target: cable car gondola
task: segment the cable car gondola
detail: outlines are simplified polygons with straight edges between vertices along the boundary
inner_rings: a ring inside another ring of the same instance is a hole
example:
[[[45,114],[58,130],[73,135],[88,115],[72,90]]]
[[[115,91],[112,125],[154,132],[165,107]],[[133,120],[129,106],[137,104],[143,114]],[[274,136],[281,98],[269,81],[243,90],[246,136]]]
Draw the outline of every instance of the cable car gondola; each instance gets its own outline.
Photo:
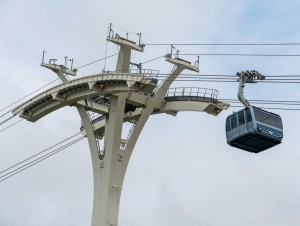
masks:
[[[283,136],[283,130],[281,117],[278,115],[261,109],[253,106],[248,107],[228,116],[226,120],[226,133],[227,143],[232,146],[246,151],[257,153],[265,150],[281,143]]]
[[[283,136],[283,130],[282,121],[280,116],[274,113],[266,111],[260,108],[250,105],[248,101],[244,98],[243,94],[244,82],[255,82],[255,78],[258,79],[264,79],[264,76],[255,71],[247,72],[238,73],[240,84],[238,94],[238,99],[244,104],[245,108],[228,116],[226,120],[226,133],[227,143],[232,146],[243,150],[251,152],[258,153],[281,143]]]

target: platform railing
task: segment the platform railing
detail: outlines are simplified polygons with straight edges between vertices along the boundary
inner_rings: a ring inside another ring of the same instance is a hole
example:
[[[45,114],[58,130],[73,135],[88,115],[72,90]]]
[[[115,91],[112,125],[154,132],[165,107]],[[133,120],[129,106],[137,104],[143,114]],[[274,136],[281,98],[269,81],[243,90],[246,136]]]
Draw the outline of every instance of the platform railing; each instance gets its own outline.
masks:
[[[148,76],[152,78],[156,78],[156,80],[159,74],[159,70],[147,69],[141,69],[131,68],[130,71],[130,73],[137,74],[142,74]]]
[[[177,97],[181,96],[188,97],[202,97],[206,98],[217,99],[219,91],[214,89],[205,88],[191,87],[178,87],[174,88],[171,88],[169,89],[167,95],[166,93],[166,97]]]

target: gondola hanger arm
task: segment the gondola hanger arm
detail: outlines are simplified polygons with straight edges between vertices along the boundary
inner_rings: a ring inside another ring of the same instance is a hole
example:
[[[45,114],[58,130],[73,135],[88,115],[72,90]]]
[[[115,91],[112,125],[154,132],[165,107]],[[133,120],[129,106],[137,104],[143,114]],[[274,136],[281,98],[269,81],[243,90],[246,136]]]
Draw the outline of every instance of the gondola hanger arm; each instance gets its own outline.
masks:
[[[244,96],[244,91],[245,83],[256,83],[256,80],[264,80],[265,78],[265,76],[254,70],[251,71],[247,70],[245,71],[237,72],[236,75],[237,76],[239,77],[238,82],[239,80],[239,84],[237,96],[239,101],[246,107],[250,106],[250,104],[248,101]]]

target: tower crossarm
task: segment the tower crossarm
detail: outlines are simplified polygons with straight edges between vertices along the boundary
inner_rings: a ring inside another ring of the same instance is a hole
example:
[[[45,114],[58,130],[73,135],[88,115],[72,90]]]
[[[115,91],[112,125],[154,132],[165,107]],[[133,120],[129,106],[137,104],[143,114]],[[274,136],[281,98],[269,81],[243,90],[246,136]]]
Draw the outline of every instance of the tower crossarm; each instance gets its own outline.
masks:
[[[61,73],[69,75],[76,76],[76,70],[70,70],[63,65],[50,64],[42,63],[41,62],[41,66],[44,67],[45,67],[51,70],[56,73]]]
[[[156,80],[144,74],[137,74],[118,73],[114,74],[98,74],[74,80],[58,85],[39,94],[14,109],[13,114],[18,115],[21,117],[34,122],[53,111],[68,105],[86,105],[88,102],[81,102],[83,100],[101,95],[115,95],[126,92],[130,94],[130,92],[140,92],[144,95],[149,95],[156,87]],[[99,114],[104,112],[106,107],[99,109],[99,108],[94,111],[99,110]],[[90,101],[88,107],[92,108],[92,104]]]
[[[142,52],[144,51],[144,47],[140,45],[136,45],[136,43],[124,38],[123,38],[116,34],[115,37],[108,37],[107,40],[119,46],[120,46],[120,48],[117,62],[116,69],[115,71],[118,72],[129,73],[130,64],[131,52],[133,50],[137,51]]]
[[[185,111],[192,111],[205,112],[212,115],[216,116],[222,111],[228,109],[230,105],[216,99],[217,96],[212,97],[213,93],[217,93],[217,90],[207,89],[203,88],[187,87],[181,87],[179,88],[174,88],[170,89],[168,93],[163,102],[156,105],[152,113],[152,115],[165,113],[171,115],[175,116],[178,112]],[[99,137],[103,137],[105,130],[105,116],[100,116],[91,122],[93,125],[95,134]],[[134,111],[129,114],[124,114],[124,122],[128,122],[137,121],[143,112],[143,107],[139,107]],[[83,135],[86,133],[83,126],[80,130]],[[191,90],[197,90],[197,93],[191,93]]]

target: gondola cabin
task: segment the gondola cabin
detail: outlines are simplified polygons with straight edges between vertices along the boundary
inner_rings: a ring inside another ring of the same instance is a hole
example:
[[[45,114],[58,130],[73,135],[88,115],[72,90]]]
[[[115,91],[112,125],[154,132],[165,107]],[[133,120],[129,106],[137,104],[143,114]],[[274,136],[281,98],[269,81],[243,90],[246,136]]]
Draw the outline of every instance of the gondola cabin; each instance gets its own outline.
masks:
[[[227,143],[232,146],[243,150],[251,152],[258,153],[281,143],[283,136],[283,127],[281,117],[278,115],[261,109],[253,106],[249,106],[249,107],[232,114],[227,117],[226,122],[226,133]]]

